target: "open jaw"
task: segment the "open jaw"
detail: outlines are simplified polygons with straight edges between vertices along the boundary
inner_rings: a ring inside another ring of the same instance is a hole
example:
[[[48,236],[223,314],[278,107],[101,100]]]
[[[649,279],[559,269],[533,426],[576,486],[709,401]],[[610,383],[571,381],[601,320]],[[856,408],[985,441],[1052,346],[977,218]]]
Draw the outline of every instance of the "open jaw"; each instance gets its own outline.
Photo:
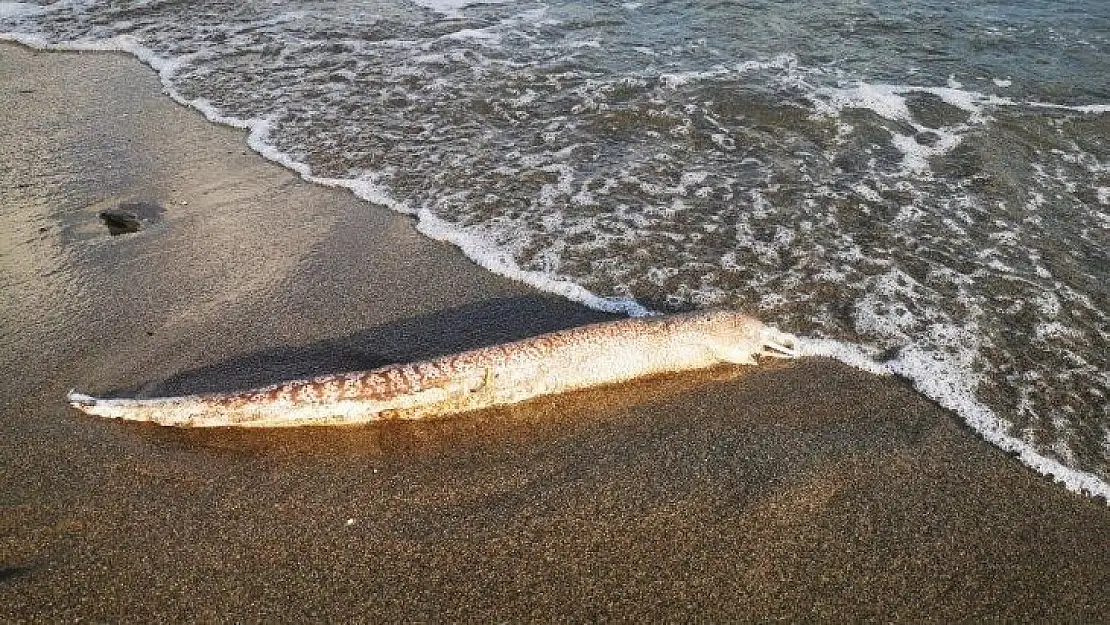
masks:
[[[98,399],[92,396],[76,392],[76,389],[72,389],[67,393],[66,400],[73,407],[79,409],[95,406],[98,401]]]
[[[759,353],[760,356],[766,356],[778,358],[797,358],[797,352],[795,348],[797,339],[794,335],[778,331],[772,328],[768,328],[763,331],[762,344],[763,349]]]

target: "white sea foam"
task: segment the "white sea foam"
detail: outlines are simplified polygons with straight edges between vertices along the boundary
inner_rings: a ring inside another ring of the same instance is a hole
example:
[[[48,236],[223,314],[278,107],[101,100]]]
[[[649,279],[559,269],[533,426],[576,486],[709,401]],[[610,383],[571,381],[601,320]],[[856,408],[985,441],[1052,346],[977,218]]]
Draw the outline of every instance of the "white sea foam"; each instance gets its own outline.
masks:
[[[500,4],[510,2],[513,0],[411,0],[415,4],[446,15],[452,16],[457,15],[466,7],[484,4]]]
[[[0,18],[25,17],[31,16],[43,12],[43,7],[28,3],[16,2],[0,2]]]
[[[442,37],[449,39],[475,41],[483,45],[495,46],[501,44],[501,36],[496,30],[496,28],[485,28],[481,29],[465,29],[452,32]]]
[[[1023,105],[1032,107],[1065,111],[1069,111],[1086,114],[1102,114],[1110,112],[1110,104],[1069,105],[1065,105],[1032,101],[1022,103]],[[1013,104],[1013,102],[1008,100],[1002,103]]]
[[[829,357],[848,365],[872,374],[883,376],[888,376],[892,374],[891,368],[875,359],[877,355],[871,350],[867,350],[859,345],[835,340],[804,337],[798,337],[795,349],[799,356],[808,357]]]
[[[903,96],[904,92],[899,86],[871,84],[859,82],[853,86],[844,88],[825,88],[818,90],[819,94],[826,96],[826,100],[818,100],[815,104],[818,112],[830,116],[836,116],[845,108],[859,108],[868,109],[885,118],[895,121],[913,122],[912,116]]]
[[[912,126],[917,134],[926,133],[933,138],[929,144],[923,143],[914,136],[890,130],[890,143],[901,152],[903,157],[902,166],[907,173],[921,175],[929,172],[930,159],[949,153],[960,144],[964,135],[972,128],[986,123],[989,119],[984,110],[985,103],[999,101],[992,96],[964,90],[951,78],[947,87],[925,87],[857,82],[846,87],[816,89],[814,103],[816,115],[837,118],[844,109],[867,109],[886,119]],[[969,114],[966,121],[940,128],[929,127],[915,119],[906,100],[906,96],[915,93],[930,94]],[[841,133],[852,131],[850,126]]]
[[[719,67],[709,70],[672,73],[663,73],[659,75],[659,80],[661,84],[671,89],[676,89],[689,83],[728,74],[729,70],[723,67]]]

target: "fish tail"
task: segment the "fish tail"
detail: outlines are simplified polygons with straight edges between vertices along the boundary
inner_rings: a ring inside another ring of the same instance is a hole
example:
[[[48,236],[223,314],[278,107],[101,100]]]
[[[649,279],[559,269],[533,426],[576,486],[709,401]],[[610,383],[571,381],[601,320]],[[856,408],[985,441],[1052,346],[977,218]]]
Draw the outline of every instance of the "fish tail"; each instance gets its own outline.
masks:
[[[204,407],[197,397],[176,397],[152,399],[130,399],[100,398],[70,390],[66,397],[67,402],[74,408],[86,414],[100,417],[133,421],[151,422],[163,425],[198,425],[197,420],[203,417]]]

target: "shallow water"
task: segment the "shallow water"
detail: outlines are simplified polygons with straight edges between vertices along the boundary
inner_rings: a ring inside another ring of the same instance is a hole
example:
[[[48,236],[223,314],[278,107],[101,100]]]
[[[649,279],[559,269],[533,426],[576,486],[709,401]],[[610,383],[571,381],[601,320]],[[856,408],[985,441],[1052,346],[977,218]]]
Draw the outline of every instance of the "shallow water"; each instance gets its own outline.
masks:
[[[218,120],[250,127],[252,147],[320,182],[348,186],[361,196],[418,215],[423,232],[459,243],[472,258],[492,269],[598,307],[634,313],[718,305],[740,308],[812,340],[808,349],[869,356],[872,367],[908,376],[920,390],[958,413],[988,439],[1076,488],[1110,495],[1110,375],[1107,360],[1110,325],[1110,4],[1101,1],[1000,3],[963,7],[933,0],[902,2],[487,2],[382,0],[377,2],[60,2],[46,6],[0,2],[0,30],[28,44],[130,50],[157,68],[172,94]]]

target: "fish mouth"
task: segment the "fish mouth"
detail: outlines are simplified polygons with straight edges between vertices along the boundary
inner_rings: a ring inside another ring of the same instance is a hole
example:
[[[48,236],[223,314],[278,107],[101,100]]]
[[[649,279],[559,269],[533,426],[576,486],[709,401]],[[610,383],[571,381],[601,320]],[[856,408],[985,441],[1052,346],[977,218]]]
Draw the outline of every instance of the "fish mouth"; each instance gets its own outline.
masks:
[[[71,389],[66,396],[66,400],[73,408],[82,409],[92,407],[96,405],[98,401],[97,398],[81,393],[77,393],[75,389]]]
[[[763,348],[760,352],[760,356],[766,356],[778,358],[791,359],[796,358],[798,354],[796,348],[797,339],[794,335],[787,333],[781,332],[772,328],[765,328],[762,333],[761,342]]]

